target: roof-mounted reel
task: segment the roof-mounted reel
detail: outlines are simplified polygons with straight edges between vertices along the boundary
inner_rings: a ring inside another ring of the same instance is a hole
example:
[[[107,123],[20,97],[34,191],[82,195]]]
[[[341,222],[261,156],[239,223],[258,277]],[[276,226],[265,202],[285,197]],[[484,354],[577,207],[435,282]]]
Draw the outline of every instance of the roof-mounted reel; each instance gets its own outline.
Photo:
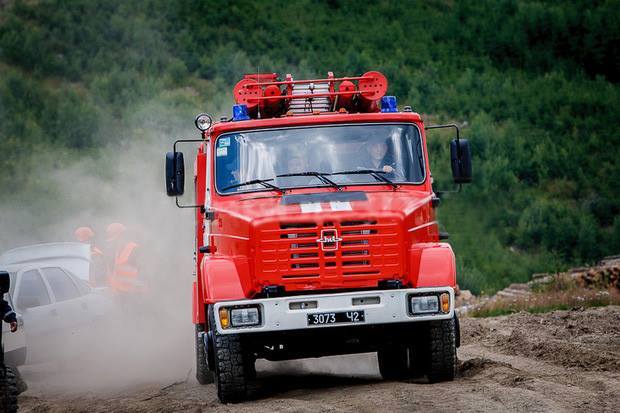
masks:
[[[342,111],[351,112],[379,112],[380,108],[378,103],[387,91],[388,83],[387,79],[381,72],[371,71],[357,77],[349,77],[335,78],[332,72],[328,72],[328,77],[324,79],[302,80],[293,80],[291,75],[287,73],[285,81],[279,81],[276,73],[247,75],[235,85],[233,92],[236,103],[246,105],[251,118],[274,117],[291,114],[307,114]]]

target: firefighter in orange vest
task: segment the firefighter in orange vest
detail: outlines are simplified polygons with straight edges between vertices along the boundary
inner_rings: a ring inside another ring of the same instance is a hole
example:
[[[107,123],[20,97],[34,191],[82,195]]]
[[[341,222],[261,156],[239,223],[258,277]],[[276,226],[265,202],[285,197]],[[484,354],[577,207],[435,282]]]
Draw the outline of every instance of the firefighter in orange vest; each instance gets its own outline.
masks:
[[[146,291],[146,287],[140,278],[138,260],[138,243],[126,241],[126,228],[123,224],[117,223],[112,223],[107,228],[106,232],[109,249],[109,265],[110,271],[108,277],[108,283],[112,289],[119,293],[137,293]]]
[[[90,260],[90,266],[89,283],[94,287],[102,287],[106,285],[107,281],[106,279],[108,270],[105,261],[104,254],[101,249],[94,245],[95,232],[89,227],[80,227],[75,230],[74,235],[77,241],[91,245],[90,246],[91,255]]]

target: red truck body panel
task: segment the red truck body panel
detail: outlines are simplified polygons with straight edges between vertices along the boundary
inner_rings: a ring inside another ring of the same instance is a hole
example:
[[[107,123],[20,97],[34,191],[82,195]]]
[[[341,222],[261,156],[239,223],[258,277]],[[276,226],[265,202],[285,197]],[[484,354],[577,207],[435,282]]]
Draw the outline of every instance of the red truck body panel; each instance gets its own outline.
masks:
[[[453,251],[448,244],[439,242],[439,231],[431,201],[433,196],[423,123],[419,115],[411,112],[391,113],[329,113],[217,123],[204,133],[205,143],[200,146],[195,165],[196,202],[201,206],[205,201],[207,167],[214,175],[214,162],[207,164],[205,145],[210,145],[213,152],[217,136],[235,131],[315,125],[381,123],[408,123],[418,125],[425,157],[426,179],[422,184],[400,184],[396,190],[385,184],[350,185],[341,191],[363,192],[367,200],[349,201],[347,208],[334,207],[328,202],[320,204],[320,212],[307,212],[298,204],[283,204],[279,193],[272,191],[249,192],[226,195],[218,194],[212,181],[210,189],[210,209],[214,214],[213,220],[205,219],[204,211],[196,210],[197,278],[194,288],[194,323],[205,323],[204,305],[225,300],[251,299],[266,286],[284,286],[287,292],[363,289],[376,288],[380,280],[399,280],[407,287],[454,286],[456,274]],[[288,194],[338,192],[334,187],[287,189]],[[316,241],[327,234],[338,238],[337,247],[332,249]],[[208,226],[210,254],[202,254],[197,249],[204,244],[205,227]]]

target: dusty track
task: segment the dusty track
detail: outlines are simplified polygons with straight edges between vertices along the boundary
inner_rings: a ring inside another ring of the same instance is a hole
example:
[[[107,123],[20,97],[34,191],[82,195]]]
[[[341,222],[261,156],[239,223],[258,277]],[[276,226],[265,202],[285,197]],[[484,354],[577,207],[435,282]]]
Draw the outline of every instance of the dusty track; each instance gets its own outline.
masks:
[[[20,397],[21,412],[104,412],[117,411],[140,412],[255,412],[259,411],[304,412],[327,411],[331,412],[424,411],[618,411],[618,392],[620,388],[620,306],[597,309],[561,311],[540,315],[520,314],[504,317],[462,320],[463,345],[459,350],[460,367],[459,376],[454,382],[430,385],[423,380],[404,382],[385,382],[379,379],[374,356],[362,355],[283,364],[259,364],[259,374],[263,376],[263,395],[257,400],[237,405],[221,405],[217,400],[213,385],[201,386],[193,381],[171,385],[155,384],[138,386],[119,392],[100,394],[72,394],[44,391],[37,382],[54,378],[37,376],[35,371],[26,371],[25,379],[32,382],[31,389]]]

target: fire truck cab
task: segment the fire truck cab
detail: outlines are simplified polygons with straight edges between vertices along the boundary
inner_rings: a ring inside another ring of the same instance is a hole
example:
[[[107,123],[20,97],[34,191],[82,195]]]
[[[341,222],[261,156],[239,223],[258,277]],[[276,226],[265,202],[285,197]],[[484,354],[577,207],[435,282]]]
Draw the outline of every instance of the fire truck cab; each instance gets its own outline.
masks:
[[[200,114],[194,122],[200,131],[194,165],[196,238],[196,276],[193,286],[193,320],[195,327],[197,378],[202,385],[214,381],[221,402],[240,401],[252,396],[257,389],[255,359],[280,360],[377,351],[380,372],[385,379],[400,379],[426,375],[431,382],[454,379],[459,332],[454,306],[456,279],[455,258],[450,244],[442,242],[434,211],[440,201],[433,191],[423,120],[409,106],[399,110],[394,96],[385,96],[389,82],[380,72],[368,72],[361,76],[337,78],[330,73],[326,79],[294,80],[290,74],[280,81],[276,74],[246,75],[234,88],[233,116],[214,123],[208,114]],[[468,140],[460,138],[456,125],[439,125],[457,129],[456,138],[450,142],[453,179],[458,184],[471,182],[471,158]],[[184,156],[177,149],[166,154],[166,190],[170,197],[184,193]]]

